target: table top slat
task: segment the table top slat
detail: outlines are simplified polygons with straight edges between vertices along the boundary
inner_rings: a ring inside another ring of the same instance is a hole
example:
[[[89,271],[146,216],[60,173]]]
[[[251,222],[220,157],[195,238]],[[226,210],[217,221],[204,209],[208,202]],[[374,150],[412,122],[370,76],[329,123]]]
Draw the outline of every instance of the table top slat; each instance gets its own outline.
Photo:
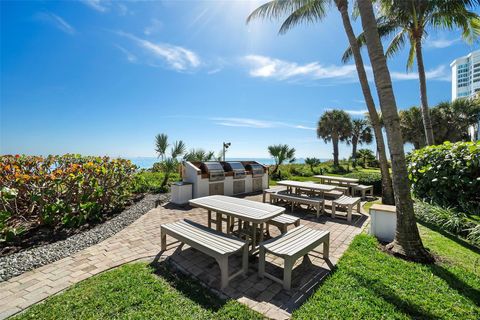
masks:
[[[277,181],[277,185],[281,185],[289,187],[301,188],[313,190],[318,191],[330,191],[334,190],[337,186],[328,185],[324,184],[320,184],[308,182],[304,182],[288,180]]]

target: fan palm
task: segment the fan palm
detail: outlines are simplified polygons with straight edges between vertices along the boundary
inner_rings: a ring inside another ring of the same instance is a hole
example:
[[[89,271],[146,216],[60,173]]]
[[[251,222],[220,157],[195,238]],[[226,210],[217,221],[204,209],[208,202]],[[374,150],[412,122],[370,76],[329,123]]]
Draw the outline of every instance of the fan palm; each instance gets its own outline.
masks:
[[[427,262],[432,262],[433,259],[430,253],[426,251],[421,240],[415,218],[411,196],[404,150],[398,113],[389,70],[380,37],[371,0],[357,0],[358,8],[365,37],[365,41],[367,48],[374,75],[374,79],[379,97],[383,120],[386,128],[389,147],[392,157],[393,186],[396,199],[396,232],[394,241],[386,247],[394,254],[418,261]]]
[[[374,160],[375,160],[375,156],[371,150],[367,149],[361,149],[356,153],[356,157],[360,159],[362,167],[365,168],[366,168],[368,164]]]
[[[399,112],[400,122],[402,137],[404,143],[412,143],[415,149],[419,149],[425,147],[425,131],[423,130],[422,117],[421,113],[420,108],[414,106],[408,109],[402,110]]]
[[[294,162],[295,160],[295,149],[288,146],[288,145],[284,144],[280,144],[278,145],[274,145],[268,146],[268,150],[269,154],[273,157],[275,162],[275,166],[271,173],[273,175],[276,173],[280,165],[284,163],[286,161],[290,163]]]
[[[428,145],[434,145],[434,139],[433,128],[428,105],[425,69],[422,50],[422,43],[427,35],[427,30],[450,29],[461,28],[463,39],[470,43],[480,35],[480,19],[478,15],[467,9],[480,1],[467,0],[379,0],[380,15],[377,20],[379,35],[383,37],[392,37],[391,41],[387,48],[385,53],[387,57],[391,57],[403,49],[407,42],[410,47],[407,62],[407,69],[411,70],[416,59],[419,78],[422,116],[426,139]],[[348,48],[343,57],[344,63],[352,56],[352,50]],[[365,44],[365,34],[360,34],[357,42],[361,45]]]
[[[317,158],[306,158],[305,160],[305,164],[309,165],[312,173],[314,173],[314,167],[320,165],[321,161]]]
[[[317,137],[322,139],[326,142],[332,141],[333,147],[333,151],[334,165],[337,166],[339,165],[339,157],[338,144],[343,141],[347,141],[351,135],[352,131],[352,123],[349,114],[342,110],[333,110],[329,111],[326,111],[319,120],[317,127]]]
[[[359,80],[368,110],[370,121],[374,130],[378,155],[382,177],[382,202],[385,204],[394,204],[394,198],[391,177],[390,177],[385,144],[382,133],[382,129],[370,88],[359,46],[357,42],[355,34],[352,27],[348,10],[348,0],[275,0],[267,3],[254,10],[247,19],[247,23],[256,18],[282,18],[285,14],[289,16],[283,23],[279,32],[284,33],[297,24],[304,22],[312,23],[321,21],[326,15],[330,4],[334,3],[341,15],[343,24],[354,58]]]
[[[352,134],[350,140],[352,147],[352,157],[355,161],[357,153],[357,148],[358,144],[362,145],[363,144],[370,144],[373,139],[372,131],[367,120],[363,119],[354,119],[352,122]]]

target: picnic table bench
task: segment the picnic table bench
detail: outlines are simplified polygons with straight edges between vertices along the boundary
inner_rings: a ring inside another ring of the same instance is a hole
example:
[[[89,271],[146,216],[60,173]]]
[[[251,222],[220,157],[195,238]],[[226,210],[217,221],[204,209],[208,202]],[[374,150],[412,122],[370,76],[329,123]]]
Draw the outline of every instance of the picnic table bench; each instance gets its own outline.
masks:
[[[352,215],[352,210],[355,205],[358,207],[356,209],[359,214],[360,212],[361,198],[357,197],[341,196],[341,197],[332,201],[332,210],[331,214],[332,218],[336,218],[336,206],[346,208],[347,212],[347,221],[351,223]]]
[[[231,279],[241,274],[245,274],[248,269],[248,247],[247,243],[236,238],[224,234],[188,220],[182,220],[177,222],[161,225],[161,251],[166,250],[166,236],[168,235],[179,240],[182,244],[186,244],[216,259],[220,268],[221,276],[221,289],[225,288]],[[229,275],[228,257],[233,254],[242,250],[242,269],[234,274]]]
[[[261,278],[266,277],[283,285],[284,289],[290,290],[293,266],[296,260],[302,256],[308,255],[309,252],[312,251],[321,244],[323,244],[323,250],[322,254],[324,259],[328,259],[329,255],[329,231],[314,230],[305,226],[299,226],[278,237],[265,241],[260,244],[259,264],[258,273]],[[276,256],[284,259],[284,269],[283,280],[265,272],[265,263],[266,253],[270,253]]]
[[[279,200],[283,200],[291,204],[291,210],[293,213],[294,206],[298,204],[303,204],[307,205],[312,206],[316,209],[316,215],[318,219],[321,211],[324,212],[324,207],[325,203],[323,198],[315,197],[310,197],[305,195],[279,192],[275,193],[272,193],[270,197],[271,201],[275,202]]]

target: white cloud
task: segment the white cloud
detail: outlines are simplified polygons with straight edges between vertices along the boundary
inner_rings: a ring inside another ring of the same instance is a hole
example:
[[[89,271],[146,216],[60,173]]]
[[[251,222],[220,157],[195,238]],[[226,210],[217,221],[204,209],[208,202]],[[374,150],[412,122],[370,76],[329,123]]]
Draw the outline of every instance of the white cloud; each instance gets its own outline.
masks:
[[[308,63],[303,65],[297,63],[259,55],[248,55],[242,58],[250,66],[249,73],[251,77],[272,78],[278,80],[286,80],[302,78],[317,79],[347,79],[352,80],[357,76],[355,65],[329,66],[324,66],[317,62]]]
[[[108,8],[108,4],[101,0],[82,0],[83,3],[93,9],[99,12],[105,12],[109,10]]]
[[[450,73],[444,65],[440,65],[434,69],[429,70],[425,72],[426,78],[429,80],[447,81],[451,81],[451,78]],[[397,81],[406,80],[415,80],[419,78],[417,72],[403,73],[405,72],[397,72],[393,71],[392,73],[391,71],[391,76],[392,80],[399,80]]]
[[[296,125],[277,121],[261,120],[250,118],[223,117],[218,117],[214,118],[210,118],[215,124],[223,126],[234,127],[242,127],[257,128],[261,129],[270,128],[286,127],[291,128],[307,130],[316,130],[315,128],[302,125]]]
[[[462,40],[460,38],[450,39],[443,38],[439,38],[437,39],[428,39],[425,44],[426,47],[431,48],[444,48],[449,47],[458,42]]]
[[[121,46],[117,45],[116,46],[120,51],[124,53],[128,61],[133,63],[138,61],[136,60],[138,60],[136,56]]]
[[[160,20],[156,19],[152,19],[150,24],[146,27],[145,26],[144,33],[146,35],[151,35],[158,32],[162,29],[163,25],[163,24]]]
[[[72,35],[76,33],[76,29],[72,26],[65,20],[59,16],[53,13],[49,12],[42,12],[36,14],[36,18],[42,21],[48,22],[60,30],[68,34]]]
[[[194,52],[180,46],[177,46],[166,43],[155,43],[145,39],[140,38],[128,33],[119,32],[117,33],[132,40],[157,59],[159,59],[165,63],[171,68],[177,71],[188,71],[199,67],[201,63],[199,56]]]
[[[368,110],[364,109],[366,110],[343,110],[346,112],[352,115],[359,115],[364,116],[367,112],[368,114]]]

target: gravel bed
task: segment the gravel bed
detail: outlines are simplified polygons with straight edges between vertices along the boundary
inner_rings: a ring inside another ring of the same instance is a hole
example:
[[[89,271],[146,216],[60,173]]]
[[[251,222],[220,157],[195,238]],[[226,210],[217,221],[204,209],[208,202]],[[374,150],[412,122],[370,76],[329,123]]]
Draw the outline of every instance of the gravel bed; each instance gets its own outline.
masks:
[[[150,194],[145,196],[142,200],[132,205],[113,218],[89,230],[72,236],[66,239],[49,244],[1,257],[0,258],[0,282],[4,281],[28,271],[53,262],[62,259],[88,247],[98,243],[115,234],[155,207],[156,202],[164,203],[169,200],[171,194]]]

